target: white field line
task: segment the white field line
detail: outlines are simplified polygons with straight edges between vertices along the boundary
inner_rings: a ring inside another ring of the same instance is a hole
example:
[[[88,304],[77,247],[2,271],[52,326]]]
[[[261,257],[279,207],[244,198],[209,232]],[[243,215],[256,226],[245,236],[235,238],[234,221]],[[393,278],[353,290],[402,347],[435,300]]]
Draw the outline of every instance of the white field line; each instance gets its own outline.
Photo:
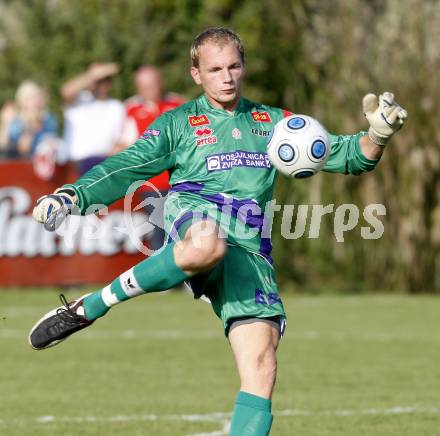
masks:
[[[114,339],[118,338],[127,340],[138,339],[153,339],[170,340],[193,339],[209,339],[224,338],[223,332],[220,330],[162,330],[132,330],[110,331],[95,331],[92,329],[80,333],[82,334],[75,335],[76,338],[84,340],[97,340]],[[9,339],[27,338],[28,331],[19,329],[0,328],[0,338]]]
[[[390,305],[393,306],[397,304],[401,305],[404,304],[416,305],[419,300],[418,298],[407,295],[398,295],[396,296],[383,294],[381,295],[357,296],[349,296],[345,297],[339,296],[334,296],[336,297],[321,295],[322,296],[309,297],[295,296],[291,299],[295,306],[305,306],[309,307],[318,306],[328,306],[333,304],[337,305],[350,306],[369,305],[386,306]]]
[[[0,316],[5,317],[3,316],[10,317],[17,317],[25,315],[31,315],[35,316],[36,312],[41,309],[41,311],[45,311],[45,308],[38,306],[27,306],[23,305],[17,306],[3,306],[3,308],[0,304]]]
[[[353,296],[349,297],[333,297],[329,296],[307,297],[293,297],[291,300],[295,307],[304,306],[326,306],[334,304],[340,306],[375,305],[381,306],[409,304],[410,305],[416,304],[420,301],[415,297],[405,295],[401,296],[384,295],[380,296],[362,297]],[[36,313],[48,311],[48,307],[40,304],[30,305],[25,304],[17,305],[1,304],[1,293],[0,296],[0,314],[14,316],[26,314],[31,314],[35,315]],[[164,291],[159,293],[155,293],[156,296],[173,293],[172,289],[171,291]],[[187,291],[184,287],[186,293],[192,297],[192,291]],[[23,301],[26,297],[26,293],[23,293]]]
[[[296,308],[301,307],[330,306],[328,305],[343,306],[373,305],[381,306],[408,305],[413,305],[418,303],[419,299],[409,296],[377,295],[379,296],[362,297],[364,296],[340,297],[323,296],[315,297],[293,297],[292,301]],[[3,305],[0,298],[0,317],[9,317],[13,318],[25,315],[35,315],[39,313],[43,313],[48,310],[47,306],[43,306],[38,304],[32,305]],[[154,294],[156,295],[165,295],[174,291],[170,290]],[[192,291],[186,292],[192,296]]]
[[[84,416],[80,417],[66,416],[41,416],[33,419],[27,418],[7,420],[0,419],[0,425],[18,425],[35,424],[44,425],[54,423],[73,423],[78,424],[99,422],[100,423],[131,422],[175,421],[198,422],[209,422],[218,424],[220,428],[212,432],[204,433],[194,433],[188,436],[219,436],[228,435],[230,426],[231,413],[216,412],[218,413],[195,414],[155,415],[157,414],[135,415],[93,416]],[[273,412],[274,416],[279,418],[288,417],[341,417],[364,416],[381,416],[415,414],[432,414],[436,415],[440,414],[440,408],[428,406],[397,406],[389,408],[372,408],[357,410],[342,409],[340,410],[320,410],[290,409]]]
[[[81,340],[109,340],[113,339],[136,340],[150,339],[171,340],[179,340],[186,339],[199,340],[224,339],[224,335],[220,328],[217,330],[137,330],[129,329],[118,331],[95,331],[93,328],[74,336]],[[282,341],[297,340],[303,340],[314,341],[319,340],[342,341],[347,341],[388,342],[397,342],[437,343],[440,342],[440,338],[434,337],[427,338],[414,335],[396,334],[392,334],[384,332],[370,333],[332,332],[304,331],[300,332],[287,329],[285,336]],[[19,329],[2,328],[0,324],[0,339],[14,339],[27,338],[28,331]]]

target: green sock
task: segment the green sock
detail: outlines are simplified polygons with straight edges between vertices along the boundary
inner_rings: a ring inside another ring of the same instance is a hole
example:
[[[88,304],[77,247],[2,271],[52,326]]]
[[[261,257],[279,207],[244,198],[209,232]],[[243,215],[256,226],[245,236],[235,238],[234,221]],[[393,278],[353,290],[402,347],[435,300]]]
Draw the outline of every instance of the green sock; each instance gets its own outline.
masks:
[[[176,265],[174,258],[173,250],[175,243],[170,243],[159,252],[134,266],[134,267],[122,274],[109,285],[99,291],[93,293],[84,298],[83,306],[87,319],[94,320],[106,314],[110,307],[128,299],[149,292],[155,292],[169,289],[181,283],[189,277],[185,272]]]
[[[230,436],[265,436],[269,435],[270,430],[272,423],[273,417],[271,413],[271,401],[262,397],[240,391],[237,397],[234,409],[231,423]]]

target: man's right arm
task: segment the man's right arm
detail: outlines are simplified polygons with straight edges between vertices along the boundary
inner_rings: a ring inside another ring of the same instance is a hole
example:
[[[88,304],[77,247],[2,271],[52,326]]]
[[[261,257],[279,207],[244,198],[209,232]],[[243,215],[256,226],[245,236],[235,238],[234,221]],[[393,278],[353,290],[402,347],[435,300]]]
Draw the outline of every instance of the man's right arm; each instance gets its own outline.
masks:
[[[169,114],[164,114],[155,121],[134,144],[121,152],[108,158],[103,162],[94,167],[74,183],[63,187],[72,188],[78,197],[77,205],[83,214],[92,204],[103,204],[108,205],[125,196],[133,182],[146,180],[174,166],[175,158],[175,149],[174,136],[175,126],[174,117]]]
[[[134,182],[139,181],[144,181],[173,167],[175,163],[175,133],[176,127],[173,115],[166,113],[157,119],[134,144],[123,151],[108,158],[103,162],[95,166],[75,182],[61,187],[61,192],[66,192],[74,200],[67,213],[60,213],[64,216],[74,209],[83,214],[92,212],[99,208],[93,205],[108,205],[125,196]],[[59,207],[63,202],[53,202],[55,196],[45,196],[40,199],[34,210],[34,217],[40,222],[45,223],[50,220],[50,215],[54,215]],[[49,230],[55,230],[55,226]]]

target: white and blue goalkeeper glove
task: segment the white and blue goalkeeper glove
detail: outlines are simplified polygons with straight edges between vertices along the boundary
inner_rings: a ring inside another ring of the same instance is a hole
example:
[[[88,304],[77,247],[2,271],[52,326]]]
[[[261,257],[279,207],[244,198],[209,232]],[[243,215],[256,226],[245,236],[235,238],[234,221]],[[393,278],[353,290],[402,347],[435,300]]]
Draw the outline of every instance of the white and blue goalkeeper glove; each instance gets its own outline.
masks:
[[[368,135],[371,141],[376,144],[384,146],[393,134],[402,127],[407,117],[407,111],[400,106],[394,99],[394,94],[390,92],[385,92],[378,97],[374,94],[368,94],[363,97],[363,111],[370,125]]]
[[[71,213],[77,202],[77,197],[73,189],[66,188],[59,188],[52,194],[43,196],[38,199],[33,210],[33,216],[36,221],[44,224],[44,228],[49,231],[55,231],[64,219]]]

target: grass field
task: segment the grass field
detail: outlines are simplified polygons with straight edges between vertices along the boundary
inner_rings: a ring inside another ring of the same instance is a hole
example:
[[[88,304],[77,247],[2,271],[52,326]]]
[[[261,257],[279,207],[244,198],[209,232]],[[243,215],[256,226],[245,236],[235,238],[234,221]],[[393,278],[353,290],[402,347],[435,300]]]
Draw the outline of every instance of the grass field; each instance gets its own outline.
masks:
[[[220,323],[211,312],[209,305],[180,292],[140,297],[117,307],[88,330],[79,333],[60,346],[40,352],[31,350],[27,344],[27,331],[42,314],[57,304],[56,292],[34,290],[25,292],[12,291],[0,292],[0,434],[9,436],[44,435],[152,435],[156,436],[203,435],[225,435],[238,384],[227,341],[223,337]],[[275,418],[271,436],[389,436],[440,436],[440,299],[431,297],[383,296],[343,297],[306,297],[284,296],[289,318],[287,332],[279,350],[279,375],[273,403]]]

